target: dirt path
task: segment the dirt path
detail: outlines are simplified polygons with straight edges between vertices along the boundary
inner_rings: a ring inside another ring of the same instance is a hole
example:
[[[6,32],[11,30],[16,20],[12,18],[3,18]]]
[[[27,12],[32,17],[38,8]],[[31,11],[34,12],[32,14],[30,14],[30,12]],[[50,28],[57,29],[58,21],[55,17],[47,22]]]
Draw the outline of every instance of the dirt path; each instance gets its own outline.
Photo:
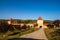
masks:
[[[32,33],[21,36],[20,38],[29,38],[36,39],[40,39],[47,40],[45,33],[44,34],[44,29],[42,27],[41,29]]]

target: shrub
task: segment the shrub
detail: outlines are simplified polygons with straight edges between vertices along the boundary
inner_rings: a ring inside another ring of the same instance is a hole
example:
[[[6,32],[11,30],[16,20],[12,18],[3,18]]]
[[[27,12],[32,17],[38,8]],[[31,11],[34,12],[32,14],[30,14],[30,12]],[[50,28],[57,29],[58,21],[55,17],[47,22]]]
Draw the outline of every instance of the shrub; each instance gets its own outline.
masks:
[[[9,27],[9,31],[14,31],[14,28],[11,23],[8,27]]]
[[[22,29],[26,29],[28,27],[24,24],[22,27]]]
[[[9,29],[8,25],[9,26],[7,22],[3,21],[4,22],[0,22],[0,32],[5,32]]]
[[[54,25],[52,24],[48,24],[47,27],[50,28],[54,28]]]
[[[18,30],[21,30],[21,26],[19,25],[14,25],[13,27]]]
[[[55,24],[56,27],[60,27],[60,20],[56,20],[52,23]]]

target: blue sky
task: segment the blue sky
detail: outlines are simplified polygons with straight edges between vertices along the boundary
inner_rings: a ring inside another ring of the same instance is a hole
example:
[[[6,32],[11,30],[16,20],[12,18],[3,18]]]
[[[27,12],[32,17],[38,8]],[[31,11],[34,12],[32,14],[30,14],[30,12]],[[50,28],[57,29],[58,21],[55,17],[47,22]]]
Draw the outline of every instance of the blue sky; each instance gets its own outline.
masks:
[[[53,20],[60,19],[60,0],[0,0],[0,19],[7,19],[11,18],[16,19],[38,19],[36,18],[41,17],[45,20]]]

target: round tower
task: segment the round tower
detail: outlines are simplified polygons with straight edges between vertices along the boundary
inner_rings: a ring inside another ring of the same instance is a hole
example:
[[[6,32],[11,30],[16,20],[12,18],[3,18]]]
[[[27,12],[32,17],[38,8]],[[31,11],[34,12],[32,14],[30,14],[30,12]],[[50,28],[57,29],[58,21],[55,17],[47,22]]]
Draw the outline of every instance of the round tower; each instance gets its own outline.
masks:
[[[42,28],[43,26],[43,20],[40,16],[37,21],[38,27],[38,28]]]
[[[12,24],[13,20],[11,17],[8,21],[8,24]]]

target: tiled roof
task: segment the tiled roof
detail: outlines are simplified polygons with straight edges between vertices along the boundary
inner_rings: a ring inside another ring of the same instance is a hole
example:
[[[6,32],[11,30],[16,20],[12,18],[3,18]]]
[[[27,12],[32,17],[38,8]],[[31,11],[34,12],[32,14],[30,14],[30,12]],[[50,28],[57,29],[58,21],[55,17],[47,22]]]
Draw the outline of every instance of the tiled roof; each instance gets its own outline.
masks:
[[[38,19],[39,20],[43,20],[40,16]]]

